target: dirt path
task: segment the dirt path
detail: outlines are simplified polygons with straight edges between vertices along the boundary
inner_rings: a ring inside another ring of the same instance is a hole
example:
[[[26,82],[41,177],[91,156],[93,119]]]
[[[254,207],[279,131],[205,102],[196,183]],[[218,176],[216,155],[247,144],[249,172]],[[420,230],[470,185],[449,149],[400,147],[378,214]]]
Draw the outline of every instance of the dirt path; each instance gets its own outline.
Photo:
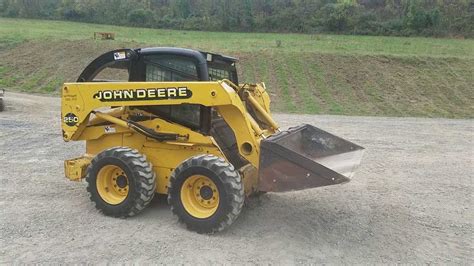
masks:
[[[310,123],[353,141],[367,148],[363,163],[354,180],[348,184],[284,194],[269,193],[258,200],[253,200],[230,229],[214,236],[201,235],[188,231],[180,225],[162,200],[154,200],[152,206],[136,217],[128,219],[117,219],[104,216],[95,210],[88,198],[84,183],[70,182],[63,177],[63,160],[83,153],[83,143],[62,143],[59,125],[59,98],[6,93],[7,112],[0,113],[0,204],[1,208],[0,223],[0,265],[15,262],[56,262],[63,263],[92,262],[150,262],[199,264],[218,263],[260,263],[264,264],[327,263],[336,264],[396,262],[447,263],[473,264],[473,228],[474,120],[422,119],[292,115],[276,114],[276,118],[283,126]]]

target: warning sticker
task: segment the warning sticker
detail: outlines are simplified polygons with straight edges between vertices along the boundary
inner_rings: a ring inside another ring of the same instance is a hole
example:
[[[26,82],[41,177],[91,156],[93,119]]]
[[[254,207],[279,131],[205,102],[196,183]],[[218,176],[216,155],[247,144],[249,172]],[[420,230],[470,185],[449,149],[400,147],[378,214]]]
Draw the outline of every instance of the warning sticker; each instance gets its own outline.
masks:
[[[105,133],[114,133],[116,132],[116,128],[113,126],[106,126],[104,127]]]
[[[119,52],[115,52],[114,55],[114,59],[117,60],[126,59],[126,53],[123,51]]]

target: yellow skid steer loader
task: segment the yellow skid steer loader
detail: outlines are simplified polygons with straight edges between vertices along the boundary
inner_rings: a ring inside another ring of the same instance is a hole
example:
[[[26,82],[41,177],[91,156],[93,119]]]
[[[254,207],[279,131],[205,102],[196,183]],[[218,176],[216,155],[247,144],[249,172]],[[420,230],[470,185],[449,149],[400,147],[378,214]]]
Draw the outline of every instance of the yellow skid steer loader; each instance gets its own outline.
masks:
[[[178,48],[117,49],[101,55],[86,67],[76,82],[64,84],[61,90],[62,102],[62,133],[65,141],[86,140],[86,151],[83,156],[65,161],[65,176],[74,181],[86,180],[89,194],[97,209],[110,216],[123,217],[136,215],[148,205],[156,193],[167,195],[172,211],[189,229],[202,233],[211,233],[220,231],[232,224],[241,211],[245,198],[253,194],[298,190],[349,182],[360,162],[363,151],[362,147],[310,125],[301,125],[282,132],[270,113],[270,100],[264,84],[239,84],[236,68],[237,59],[221,55]]]

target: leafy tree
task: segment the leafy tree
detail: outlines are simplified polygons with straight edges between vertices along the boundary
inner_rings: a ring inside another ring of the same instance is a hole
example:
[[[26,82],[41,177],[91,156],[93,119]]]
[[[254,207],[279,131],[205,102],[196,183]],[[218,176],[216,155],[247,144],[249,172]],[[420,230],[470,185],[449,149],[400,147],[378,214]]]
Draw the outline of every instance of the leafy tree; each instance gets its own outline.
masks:
[[[0,0],[0,16],[68,20],[121,25],[197,30],[237,31],[291,32],[315,33],[320,32],[355,34],[394,35],[461,35],[474,37],[474,0],[469,0]]]

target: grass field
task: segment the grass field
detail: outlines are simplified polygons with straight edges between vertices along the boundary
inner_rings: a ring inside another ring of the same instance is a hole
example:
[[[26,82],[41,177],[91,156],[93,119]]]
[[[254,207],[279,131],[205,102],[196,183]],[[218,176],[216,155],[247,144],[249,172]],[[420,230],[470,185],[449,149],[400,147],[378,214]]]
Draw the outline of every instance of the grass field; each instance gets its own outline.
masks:
[[[229,54],[240,58],[240,80],[246,82],[265,81],[273,100],[273,109],[280,112],[362,115],[449,117],[474,117],[474,108],[471,103],[474,99],[474,79],[472,74],[474,67],[474,40],[327,35],[237,33],[178,31],[122,27],[69,22],[13,19],[0,18],[0,86],[18,90],[48,93],[55,93],[62,82],[75,80],[86,64],[104,51],[121,47],[166,46],[185,47]],[[97,41],[92,39],[94,31],[116,32],[116,41]],[[276,46],[277,41],[281,41],[281,47]]]

